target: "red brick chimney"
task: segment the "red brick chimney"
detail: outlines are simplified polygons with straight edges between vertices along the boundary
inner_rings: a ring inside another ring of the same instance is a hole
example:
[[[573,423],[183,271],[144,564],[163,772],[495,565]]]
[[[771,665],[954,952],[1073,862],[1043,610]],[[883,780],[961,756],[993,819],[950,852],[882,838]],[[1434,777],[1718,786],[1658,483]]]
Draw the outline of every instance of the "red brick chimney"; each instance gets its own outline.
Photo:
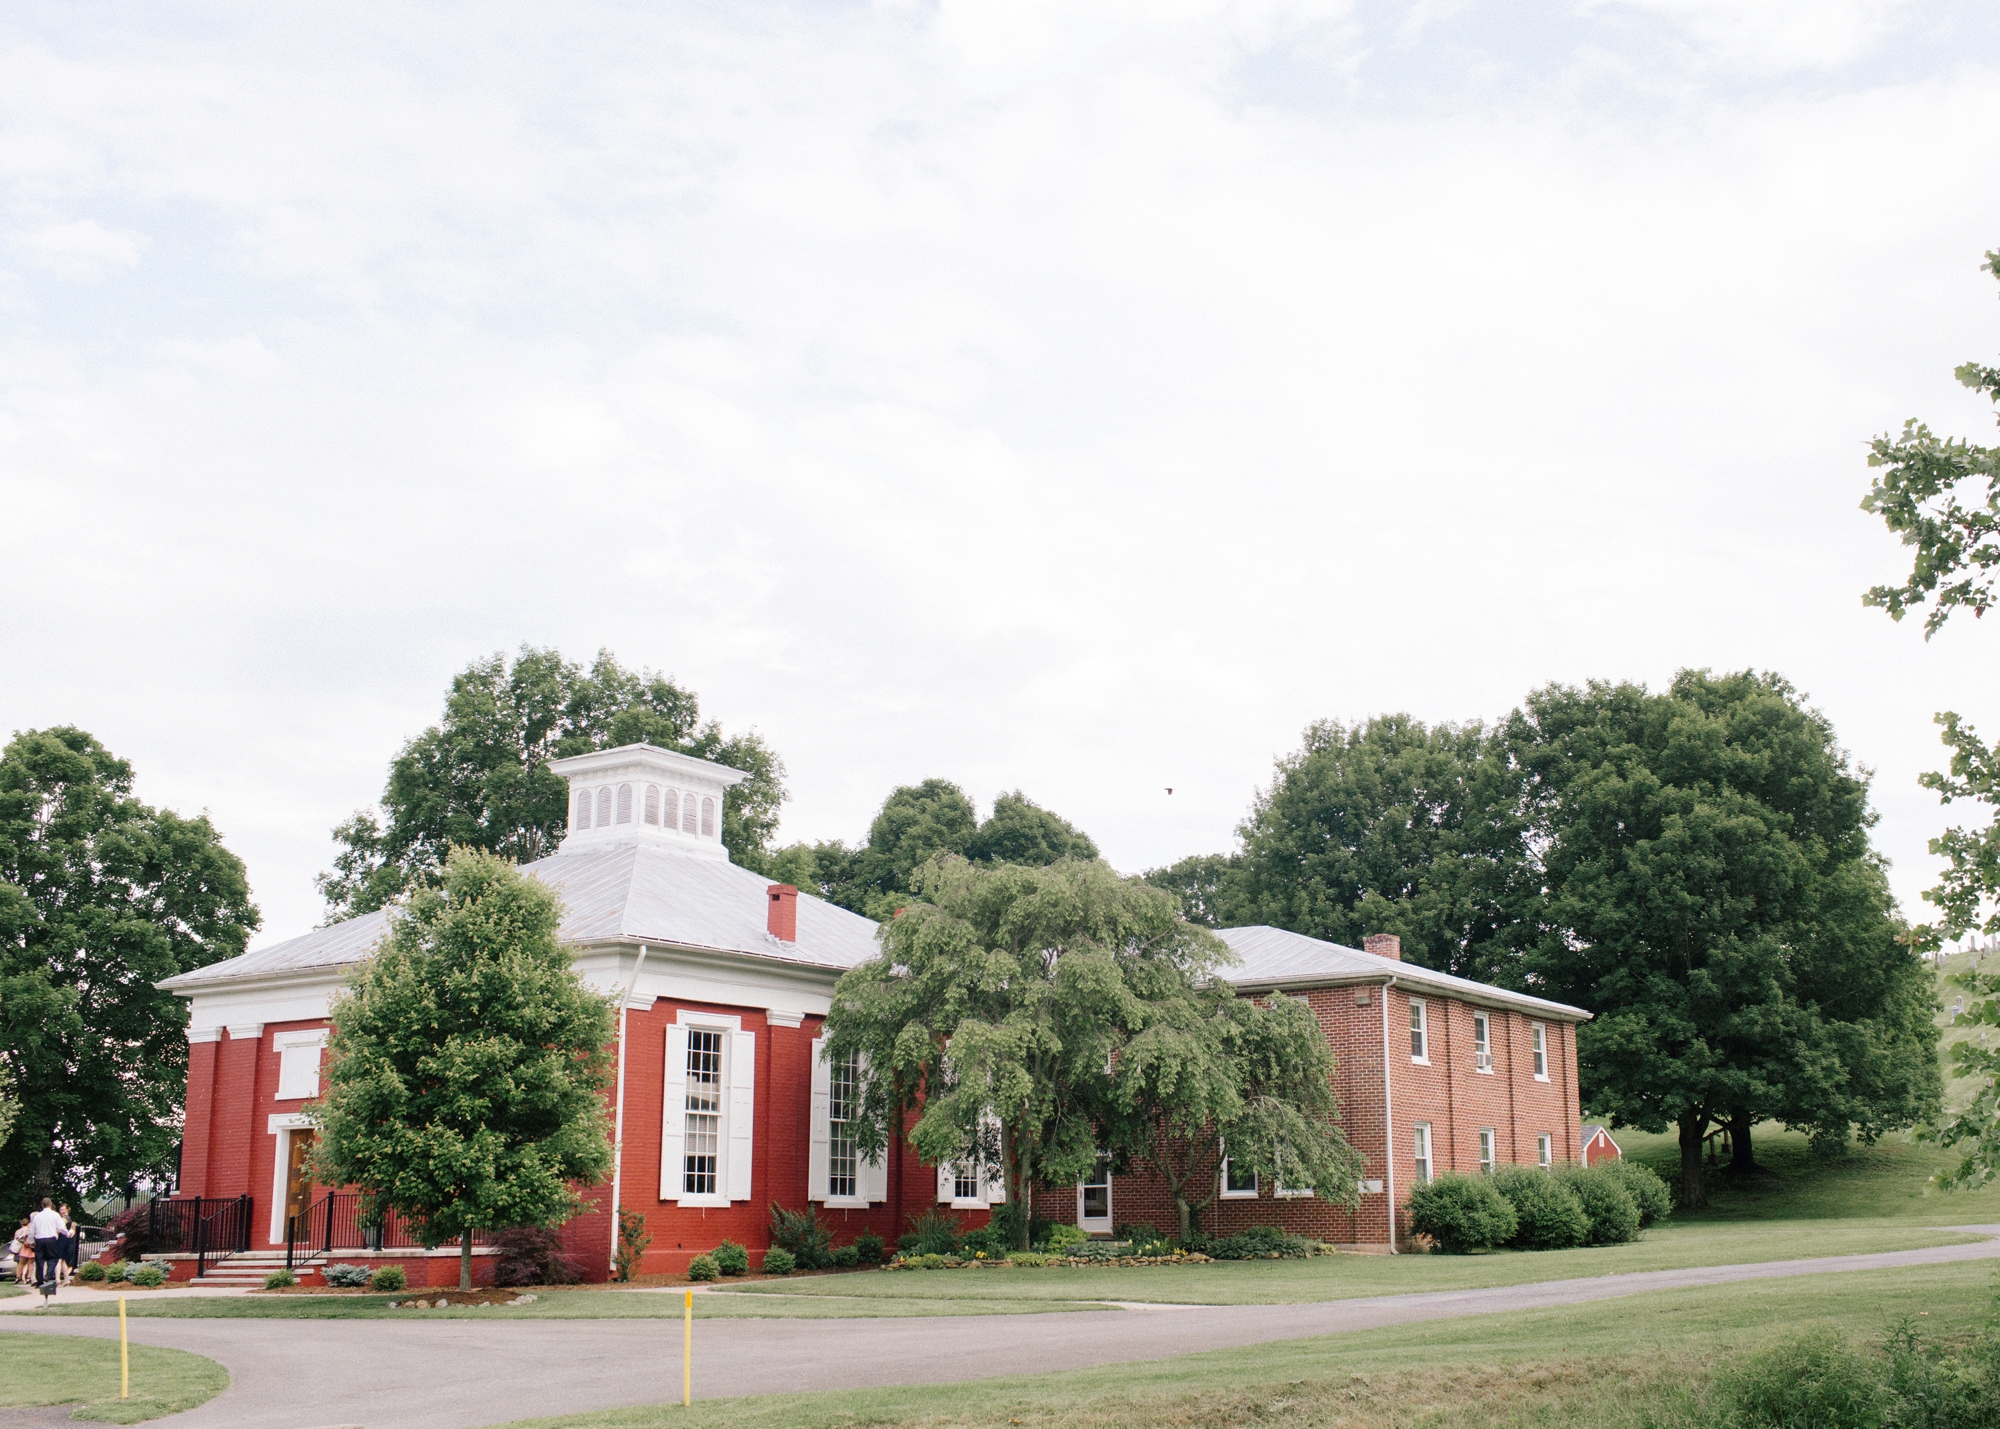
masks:
[[[796,942],[798,891],[795,886],[787,884],[771,884],[768,888],[769,901],[768,916],[768,930],[775,937],[786,942]]]
[[[1371,954],[1394,960],[1400,961],[1400,936],[1392,934],[1373,934],[1364,937],[1364,950]]]

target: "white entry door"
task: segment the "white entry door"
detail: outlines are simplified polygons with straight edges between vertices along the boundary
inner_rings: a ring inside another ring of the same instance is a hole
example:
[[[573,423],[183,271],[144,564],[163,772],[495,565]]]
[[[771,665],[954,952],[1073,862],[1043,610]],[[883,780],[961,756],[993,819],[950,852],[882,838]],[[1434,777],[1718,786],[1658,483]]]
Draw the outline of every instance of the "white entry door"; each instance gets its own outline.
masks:
[[[1078,1226],[1094,1233],[1110,1233],[1113,1227],[1113,1216],[1110,1159],[1105,1153],[1099,1153],[1094,1169],[1078,1184]]]

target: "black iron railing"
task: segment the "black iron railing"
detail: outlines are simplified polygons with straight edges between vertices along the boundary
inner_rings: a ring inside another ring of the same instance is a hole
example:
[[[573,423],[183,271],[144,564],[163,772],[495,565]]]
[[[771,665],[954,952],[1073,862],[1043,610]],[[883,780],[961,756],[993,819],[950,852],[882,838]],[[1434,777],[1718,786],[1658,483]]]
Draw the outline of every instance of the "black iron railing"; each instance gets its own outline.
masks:
[[[371,1219],[366,1214],[363,1195],[356,1192],[330,1192],[286,1220],[286,1264],[289,1269],[339,1250],[381,1250],[428,1249],[427,1243],[393,1212]],[[486,1232],[475,1232],[474,1245],[488,1244]]]
[[[247,1251],[250,1247],[252,1220],[252,1198],[248,1194],[232,1198],[197,1197],[168,1200],[156,1199],[148,1203],[148,1253],[191,1253],[197,1257],[197,1276],[204,1274],[208,1257]]]

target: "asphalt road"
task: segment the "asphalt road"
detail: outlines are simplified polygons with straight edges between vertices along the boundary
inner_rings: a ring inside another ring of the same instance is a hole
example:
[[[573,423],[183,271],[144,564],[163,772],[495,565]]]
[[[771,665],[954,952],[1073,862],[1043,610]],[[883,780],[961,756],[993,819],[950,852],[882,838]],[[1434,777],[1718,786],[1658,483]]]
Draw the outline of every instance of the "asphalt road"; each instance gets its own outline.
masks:
[[[1388,1296],[1301,1305],[1133,1308],[1117,1313],[855,1320],[708,1320],[696,1325],[695,1394],[705,1398],[897,1384],[933,1383],[1061,1370],[1430,1320],[1571,1305],[1659,1290],[1811,1274],[1923,1266],[2000,1257],[2000,1238],[1970,1244],[1887,1253],[1614,1275],[1491,1289]],[[520,1419],[678,1398],[681,1326],[678,1320],[540,1321],[492,1324],[466,1320],[350,1321],[142,1319],[130,1321],[133,1340],[206,1354],[230,1369],[231,1388],[201,1408],[152,1423],[173,1429],[318,1429],[322,1426],[362,1426],[366,1429],[470,1429]],[[115,1319],[37,1318],[15,1313],[0,1323],[0,1330],[115,1338]],[[2000,1224],[1953,1228],[1999,1238]]]

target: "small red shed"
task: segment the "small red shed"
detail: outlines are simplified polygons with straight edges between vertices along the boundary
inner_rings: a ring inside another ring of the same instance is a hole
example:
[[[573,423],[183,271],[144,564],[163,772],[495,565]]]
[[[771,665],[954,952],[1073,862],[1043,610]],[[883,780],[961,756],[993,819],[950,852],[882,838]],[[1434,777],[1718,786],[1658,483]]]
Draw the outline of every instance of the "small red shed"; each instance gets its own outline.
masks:
[[[1603,1124],[1583,1124],[1581,1137],[1582,1157],[1584,1165],[1596,1165],[1604,1161],[1622,1159],[1622,1151]]]

